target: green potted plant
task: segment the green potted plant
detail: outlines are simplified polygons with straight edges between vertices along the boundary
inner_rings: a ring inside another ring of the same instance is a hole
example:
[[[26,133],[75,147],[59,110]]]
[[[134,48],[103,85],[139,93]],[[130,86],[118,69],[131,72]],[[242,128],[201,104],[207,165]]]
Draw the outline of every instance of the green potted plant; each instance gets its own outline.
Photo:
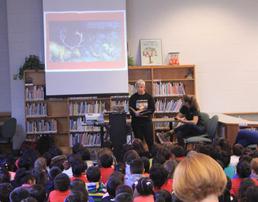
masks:
[[[25,58],[25,60],[24,64],[20,67],[18,72],[16,76],[16,80],[18,77],[21,81],[23,79],[24,71],[27,70],[43,70],[44,68],[44,64],[41,63],[38,56],[34,55],[29,55],[29,56]]]

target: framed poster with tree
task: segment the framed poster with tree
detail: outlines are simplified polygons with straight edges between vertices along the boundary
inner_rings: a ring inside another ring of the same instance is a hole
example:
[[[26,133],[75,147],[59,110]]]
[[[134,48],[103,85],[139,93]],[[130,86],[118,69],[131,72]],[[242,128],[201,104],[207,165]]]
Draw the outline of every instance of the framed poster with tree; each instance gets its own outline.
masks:
[[[159,39],[144,39],[140,40],[141,60],[141,64],[142,66],[155,65],[162,65],[162,51],[161,40]]]

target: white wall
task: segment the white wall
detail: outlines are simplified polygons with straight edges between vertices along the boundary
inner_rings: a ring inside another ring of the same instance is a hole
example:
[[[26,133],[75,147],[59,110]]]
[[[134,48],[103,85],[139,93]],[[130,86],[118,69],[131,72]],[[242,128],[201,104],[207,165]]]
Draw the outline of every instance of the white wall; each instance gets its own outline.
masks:
[[[23,81],[17,80],[13,80],[12,76],[17,73],[19,68],[24,62],[25,57],[31,54],[39,55],[42,59],[43,55],[43,35],[42,2],[41,0],[8,0],[7,3],[8,34],[9,42],[9,56],[11,84],[11,108],[12,116],[16,118],[18,123],[18,128],[17,133],[14,140],[14,149],[18,148],[24,139],[24,126],[25,122],[24,111],[24,86]]]
[[[0,96],[0,112],[10,112],[11,110],[10,97],[10,86],[9,67],[8,44],[7,21],[6,2],[6,0],[0,0]]]
[[[197,97],[202,110],[210,112],[258,112],[258,65],[257,61],[258,55],[258,1],[252,0],[248,1],[238,0],[220,0],[216,1],[212,0],[163,0],[159,1],[155,0],[127,0],[128,34],[129,51],[136,60],[138,65],[140,63],[139,50],[139,39],[158,38],[162,39],[163,50],[163,54],[166,58],[168,51],[180,51],[181,64],[196,64]]]

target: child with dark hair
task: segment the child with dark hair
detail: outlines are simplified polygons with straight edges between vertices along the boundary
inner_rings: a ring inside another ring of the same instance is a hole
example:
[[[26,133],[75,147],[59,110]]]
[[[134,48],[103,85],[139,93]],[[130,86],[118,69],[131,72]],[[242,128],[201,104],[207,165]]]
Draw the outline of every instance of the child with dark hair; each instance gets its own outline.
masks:
[[[257,202],[258,200],[258,186],[252,186],[248,188],[246,192],[246,201],[249,202]]]
[[[47,182],[48,178],[47,173],[47,163],[45,158],[41,157],[37,159],[34,163],[34,167],[32,171],[33,176],[35,177],[37,185],[38,184],[42,184],[40,185],[45,186]]]
[[[185,149],[181,146],[179,145],[175,145],[175,146],[171,148],[170,152],[175,155],[177,161],[180,161],[185,157],[186,153]]]
[[[36,183],[36,179],[35,178],[31,173],[31,172],[26,170],[25,168],[22,168],[17,170],[13,184],[16,187],[22,186],[25,187],[30,187]]]
[[[170,193],[172,193],[173,189],[173,176],[175,169],[177,165],[178,164],[176,160],[169,160],[165,162],[163,166],[168,173],[168,179],[162,187],[161,190],[166,190]]]
[[[126,152],[123,157],[123,161],[125,164],[125,175],[131,174],[130,173],[130,164],[132,160],[139,159],[140,157],[138,153],[134,150],[130,150]]]
[[[130,173],[132,174],[125,175],[125,184],[131,187],[132,187],[133,184],[138,180],[143,177],[144,169],[144,165],[141,159],[136,159],[132,161],[131,160],[130,167]]]
[[[80,199],[81,200],[84,202],[85,201],[94,201],[90,196],[89,198],[88,193],[86,189],[85,184],[82,180],[78,179],[77,179],[73,181],[72,181],[70,185],[71,193],[70,195],[75,195],[79,193],[81,194]]]
[[[51,191],[55,190],[54,189],[54,179],[58,174],[62,173],[61,169],[59,167],[55,167],[55,166],[51,168],[49,172],[49,179],[47,183],[45,188],[48,195]]]
[[[159,191],[163,189],[165,189],[170,192],[172,191],[172,186],[170,187],[166,187],[166,185],[168,178],[168,172],[163,166],[159,165],[154,165],[150,170],[150,178],[153,182],[154,186],[154,190],[155,192]]]
[[[144,165],[144,175],[145,177],[149,177],[150,162],[148,158],[144,156],[142,157],[141,158],[141,159]]]
[[[12,185],[9,183],[1,183],[0,186],[0,201],[3,202],[9,202],[9,196],[13,189]]]
[[[132,146],[134,150],[138,153],[140,157],[147,156],[145,157],[149,156],[148,152],[144,149],[144,147],[143,143],[141,139],[135,138],[132,143]]]
[[[85,184],[87,181],[87,179],[85,173],[86,168],[87,170],[87,165],[86,163],[82,161],[78,161],[77,163],[73,163],[72,165],[72,169],[73,177],[70,178],[71,182],[72,181],[76,179],[79,179],[83,181]]]
[[[153,184],[150,178],[146,178],[144,177],[140,179],[135,183],[135,193],[134,202],[154,202],[153,188],[154,188]]]
[[[230,164],[230,160],[231,156],[230,153],[226,152],[227,151],[222,151],[221,154],[221,160],[223,164],[224,171],[226,175],[227,176],[231,179],[232,179],[236,172],[235,167],[231,166]]]
[[[34,185],[28,189],[28,190],[30,194],[30,196],[34,197],[38,202],[45,202],[46,200],[46,192],[43,186],[38,184],[37,184],[35,185]]]
[[[165,163],[166,160],[165,156],[164,156],[160,153],[158,153],[153,157],[152,161],[152,165],[163,165],[161,164]]]
[[[101,180],[105,185],[108,180],[110,176],[114,171],[114,168],[112,167],[113,163],[113,156],[109,153],[106,153],[102,154],[99,158],[100,164]]]
[[[123,183],[119,178],[118,176],[111,176],[107,182],[107,194],[104,195],[102,199],[102,202],[109,202],[114,201],[114,200],[116,193],[116,189],[118,186],[123,184]]]
[[[78,154],[73,154],[69,155],[66,162],[67,166],[67,168],[61,172],[63,172],[63,173],[68,175],[71,178],[73,176],[72,169],[72,165],[77,164],[77,162],[83,161],[82,160],[81,156],[77,153]]]
[[[73,145],[72,150],[73,154],[77,154],[79,152],[83,150],[83,145],[81,143],[77,143]]]
[[[233,145],[232,151],[233,155],[232,153],[230,160],[230,165],[236,168],[237,165],[239,161],[239,159],[243,152],[244,147],[243,146],[239,144],[234,144],[236,145]]]
[[[127,193],[131,195],[133,195],[133,191],[131,187],[127,185],[121,184],[123,185],[119,185],[116,189],[116,193],[115,194],[116,196],[121,193]]]
[[[247,179],[245,179],[240,183],[239,194],[238,198],[240,202],[241,201],[242,202],[242,201],[246,201],[246,192],[249,187],[254,186],[255,186],[254,181],[251,179],[245,178]]]
[[[70,194],[69,186],[70,184],[70,180],[68,176],[65,174],[61,173],[57,175],[54,180],[54,184],[55,190],[51,191],[49,195],[49,202],[63,202],[66,197]]]
[[[244,178],[250,178],[251,172],[251,170],[250,163],[246,161],[239,161],[239,163],[237,165],[237,176],[231,180],[232,184],[232,187],[230,192],[235,196],[238,196],[238,192],[239,192],[240,185]],[[253,179],[255,184],[258,185],[258,181],[254,179]]]
[[[10,194],[9,198],[10,202],[20,202],[24,199],[25,199],[30,196],[30,195],[27,189],[23,187],[18,187],[14,189]]]
[[[101,178],[100,174],[100,170],[99,168],[95,166],[92,166],[88,168],[86,173],[88,181],[88,183],[86,183],[86,187],[88,191],[90,197],[91,196],[94,200],[96,202],[101,201],[101,200],[103,196],[106,192],[106,189],[104,185],[100,180]]]
[[[133,196],[125,192],[123,192],[121,193],[117,195],[116,194],[115,201],[116,202],[133,202]]]
[[[170,202],[172,201],[172,195],[166,190],[161,190],[159,191],[154,194],[155,202],[159,201]]]

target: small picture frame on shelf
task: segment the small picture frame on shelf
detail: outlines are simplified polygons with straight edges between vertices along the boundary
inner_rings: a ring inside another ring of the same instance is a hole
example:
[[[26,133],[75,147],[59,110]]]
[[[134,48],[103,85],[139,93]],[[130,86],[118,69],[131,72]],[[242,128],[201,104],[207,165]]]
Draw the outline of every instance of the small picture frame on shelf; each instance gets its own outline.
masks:
[[[143,66],[162,65],[162,43],[160,39],[141,39],[140,42],[141,60],[141,65]]]

